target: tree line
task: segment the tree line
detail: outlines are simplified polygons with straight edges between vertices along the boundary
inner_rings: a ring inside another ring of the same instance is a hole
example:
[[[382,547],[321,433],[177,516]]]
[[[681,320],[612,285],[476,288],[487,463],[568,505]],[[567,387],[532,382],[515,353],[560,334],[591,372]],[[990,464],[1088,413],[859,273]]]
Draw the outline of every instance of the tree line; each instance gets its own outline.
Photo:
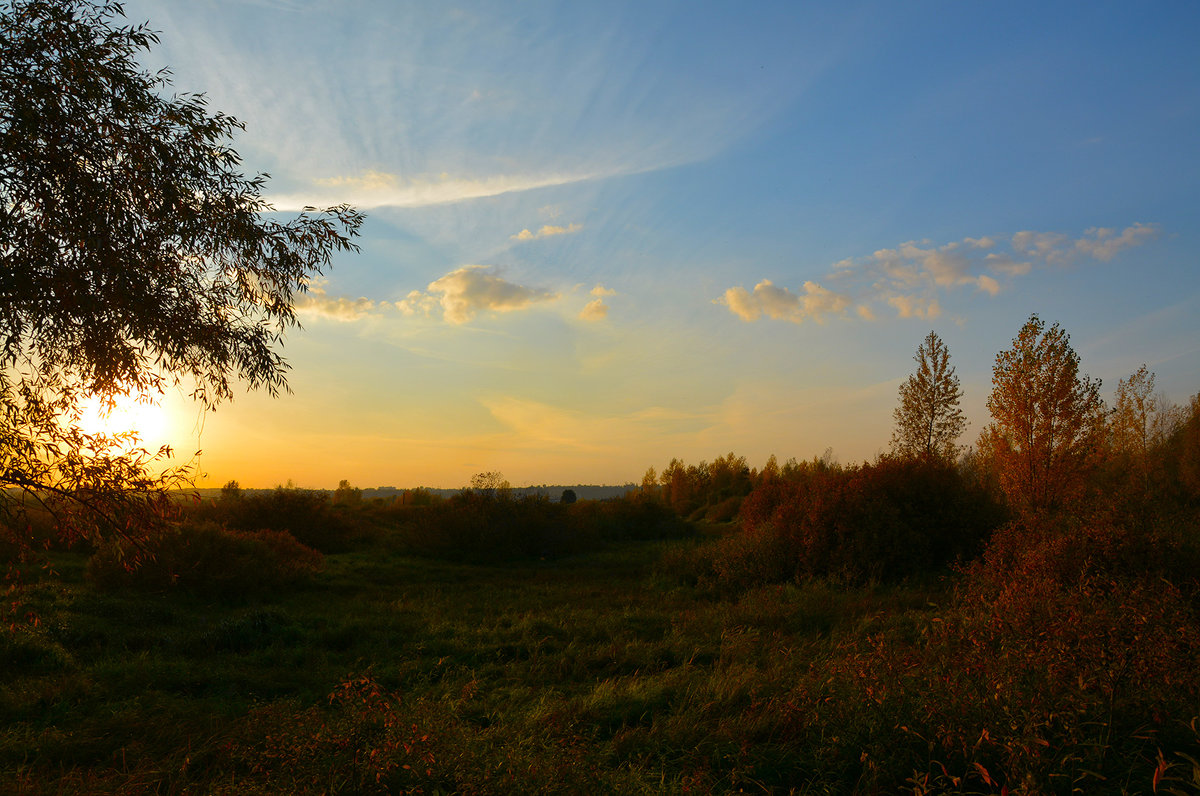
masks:
[[[86,433],[79,424],[82,399],[133,391],[152,396],[168,386],[187,384],[208,407],[230,397],[235,380],[276,393],[287,388],[288,364],[279,351],[282,335],[297,324],[294,301],[340,252],[352,252],[364,216],[346,205],[305,211],[290,221],[277,221],[263,195],[267,175],[246,176],[228,140],[243,126],[234,118],[208,109],[204,95],[173,94],[169,72],[149,73],[136,60],[159,40],[147,25],[124,25],[118,2],[17,0],[0,7],[0,270],[0,526],[18,546],[29,524],[28,506],[43,506],[59,518],[60,532],[70,538],[132,537],[177,518],[167,488],[187,482],[188,470],[154,474],[165,452],[145,452],[131,435]],[[947,467],[1021,516],[1067,515],[1087,508],[1098,494],[1124,497],[1127,511],[1175,506],[1181,494],[1194,501],[1200,474],[1195,402],[1177,408],[1154,394],[1154,374],[1143,368],[1122,381],[1112,410],[1099,397],[1100,382],[1082,374],[1067,333],[1033,315],[995,361],[987,427],[970,449],[958,445],[965,423],[959,405],[962,392],[945,343],[932,331],[917,350],[917,370],[901,386],[889,459]],[[808,462],[769,462],[759,471],[733,453],[695,466],[673,459],[661,472],[647,471],[638,494],[663,503],[681,516],[718,521],[734,520],[753,491],[764,484],[807,480],[845,470],[828,454]],[[1170,497],[1156,505],[1138,494]]]

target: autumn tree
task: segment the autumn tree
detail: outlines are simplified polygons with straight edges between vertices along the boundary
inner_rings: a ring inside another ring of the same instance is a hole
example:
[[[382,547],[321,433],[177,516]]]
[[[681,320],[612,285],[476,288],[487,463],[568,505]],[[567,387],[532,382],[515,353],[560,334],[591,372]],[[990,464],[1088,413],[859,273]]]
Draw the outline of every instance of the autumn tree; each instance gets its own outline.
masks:
[[[1188,420],[1188,410],[1171,402],[1161,393],[1155,393],[1155,375],[1143,364],[1135,373],[1119,381],[1108,425],[1110,454],[1104,487],[1115,509],[1123,511],[1127,525],[1147,527],[1162,522],[1164,517],[1178,510],[1179,489],[1182,485],[1181,432]]]
[[[86,398],[132,394],[149,400],[181,382],[207,408],[231,397],[235,381],[273,393],[286,389],[287,364],[279,350],[285,331],[296,325],[294,299],[339,251],[351,250],[363,216],[345,205],[280,221],[262,194],[267,175],[245,177],[229,140],[243,125],[232,117],[208,110],[204,95],[174,94],[168,71],[148,73],[136,60],[159,39],[146,25],[124,25],[120,3],[89,0],[10,0],[0,5],[0,525],[17,526],[21,507],[33,500],[45,502],[61,516],[78,518],[80,531],[129,533],[133,514],[149,520],[165,482],[153,472],[154,460],[128,435],[89,434],[80,428],[80,405]]]
[[[771,454],[768,458],[762,469],[757,475],[757,482],[769,483],[777,480],[781,477],[780,472],[780,468],[775,455]]]
[[[1184,410],[1168,401],[1164,395],[1155,392],[1155,375],[1143,363],[1135,373],[1119,381],[1115,396],[1116,401],[1109,420],[1110,441],[1115,454],[1126,459],[1144,458],[1152,449],[1165,443],[1182,425],[1186,417]]]
[[[656,500],[659,495],[658,477],[655,468],[651,465],[644,474],[639,490],[639,497],[644,500]]]
[[[935,332],[931,331],[920,345],[914,358],[919,366],[899,388],[900,405],[894,410],[895,428],[891,444],[892,452],[903,458],[954,460],[958,451],[957,440],[965,429],[966,421],[959,407],[962,391],[954,368],[949,363],[950,355],[947,347]]]
[[[1099,460],[1103,444],[1105,408],[1099,392],[1101,382],[1079,373],[1079,357],[1070,345],[1070,338],[1056,322],[1049,330],[1035,313],[1022,327],[1011,348],[997,354],[993,370],[993,390],[986,404],[993,420],[981,434],[979,448],[991,459],[1003,489],[1013,506],[1027,515],[1037,515],[1069,508],[1084,494],[1088,477]]]
[[[1177,464],[1179,482],[1191,500],[1200,502],[1200,394],[1193,396],[1189,404],[1182,414],[1180,423],[1170,441],[1171,453]]]

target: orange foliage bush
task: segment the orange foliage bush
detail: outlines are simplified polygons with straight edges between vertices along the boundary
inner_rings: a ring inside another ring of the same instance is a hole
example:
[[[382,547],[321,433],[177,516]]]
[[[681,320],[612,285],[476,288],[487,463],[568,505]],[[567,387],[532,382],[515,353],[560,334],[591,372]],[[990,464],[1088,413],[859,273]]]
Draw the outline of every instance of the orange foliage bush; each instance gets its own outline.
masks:
[[[1132,539],[1118,529],[1090,528],[1066,532],[1024,532],[1015,524],[998,533],[984,557],[967,568],[954,604],[924,618],[909,632],[847,634],[790,692],[757,707],[781,721],[780,733],[797,755],[817,761],[813,775],[857,779],[859,792],[894,792],[904,782],[912,792],[1113,793],[1147,789],[1163,753],[1194,749],[1195,736],[1189,726],[1200,710],[1200,628],[1195,600],[1197,570],[1172,569],[1166,560],[1182,551],[1166,543]],[[859,759],[860,768],[833,770]],[[1145,771],[1145,780],[1129,779],[1137,771]]]
[[[806,469],[791,479],[765,478],[743,502],[740,515],[742,535],[724,540],[713,565],[721,579],[750,583],[818,575],[842,576],[854,581],[899,578],[974,555],[1002,517],[1002,510],[985,491],[972,485],[953,467],[940,462],[885,458],[873,464],[844,469]]]

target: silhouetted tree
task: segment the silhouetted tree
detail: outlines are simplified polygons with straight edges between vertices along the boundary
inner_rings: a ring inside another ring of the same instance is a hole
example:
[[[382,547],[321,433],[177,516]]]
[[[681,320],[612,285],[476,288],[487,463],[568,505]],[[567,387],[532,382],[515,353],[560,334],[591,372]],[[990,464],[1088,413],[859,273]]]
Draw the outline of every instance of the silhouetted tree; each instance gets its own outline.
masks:
[[[343,479],[339,483],[338,487],[334,492],[332,501],[334,505],[344,505],[348,506],[361,504],[362,498],[362,493],[361,489],[353,487],[348,480]]]
[[[966,421],[959,407],[962,391],[954,367],[949,365],[949,350],[935,332],[931,331],[920,345],[914,358],[919,366],[899,388],[900,405],[893,411],[896,424],[891,444],[893,453],[904,458],[939,459],[949,462],[956,458],[959,448],[955,443],[965,429]]]
[[[659,495],[658,477],[655,468],[651,465],[644,475],[639,490],[639,496],[644,500],[655,500]]]
[[[573,489],[565,489],[562,494],[560,499],[560,503],[569,505],[570,504],[574,504],[577,500],[577,495]]]
[[[994,461],[1001,486],[1016,509],[1033,514],[1062,509],[1081,497],[1090,474],[1098,462],[1103,441],[1105,409],[1099,394],[1100,382],[1079,373],[1079,357],[1071,347],[1069,336],[1056,323],[1048,330],[1036,313],[1024,324],[1011,349],[998,353],[993,370],[993,390],[987,404],[993,420],[982,433],[979,448]]]
[[[193,396],[208,407],[231,397],[233,379],[274,393],[286,387],[287,364],[277,349],[285,329],[295,325],[294,298],[338,251],[351,250],[363,216],[344,205],[280,223],[261,194],[267,175],[243,176],[238,155],[226,142],[243,125],[232,117],[208,111],[203,95],[172,94],[169,72],[148,73],[135,59],[159,40],[145,25],[120,26],[121,4],[88,0],[13,0],[0,6],[0,509],[14,510],[13,488],[55,504],[69,516],[82,505],[83,532],[128,531],[131,511],[147,521],[164,502],[146,499],[165,483],[148,472],[152,455],[136,450],[136,439],[84,433],[79,427],[80,403],[87,395],[154,394],[185,379],[193,388]]]
[[[499,471],[488,471],[473,475],[471,479],[471,491],[490,497],[498,497],[505,498],[509,496],[511,491],[511,485]]]

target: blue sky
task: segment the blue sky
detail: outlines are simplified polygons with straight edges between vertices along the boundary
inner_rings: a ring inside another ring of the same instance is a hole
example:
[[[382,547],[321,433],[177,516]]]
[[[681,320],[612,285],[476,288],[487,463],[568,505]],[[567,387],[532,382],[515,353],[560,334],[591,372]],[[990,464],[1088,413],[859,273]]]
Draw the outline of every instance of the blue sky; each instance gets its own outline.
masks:
[[[864,460],[887,448],[898,387],[930,328],[945,339],[963,382],[969,445],[985,423],[992,361],[1032,312],[1064,325],[1089,372],[1111,388],[1146,361],[1170,398],[1181,403],[1200,388],[1200,53],[1200,7],[1192,3],[441,3],[194,0],[187,2],[127,2],[127,16],[162,31],[147,66],[171,65],[178,91],[201,91],[248,128],[235,142],[249,172],[270,172],[269,196],[279,210],[349,201],[368,213],[359,255],[340,256],[301,308],[304,327],[286,340],[294,394],[278,399],[247,393],[207,418],[172,396],[180,449],[202,448],[209,479],[267,486],[292,478],[301,485],[462,485],[475,471],[501,470],[515,483],[622,483],[678,457],[693,463],[735,450],[758,466],[769,456],[808,458],[830,447],[842,462]]]

